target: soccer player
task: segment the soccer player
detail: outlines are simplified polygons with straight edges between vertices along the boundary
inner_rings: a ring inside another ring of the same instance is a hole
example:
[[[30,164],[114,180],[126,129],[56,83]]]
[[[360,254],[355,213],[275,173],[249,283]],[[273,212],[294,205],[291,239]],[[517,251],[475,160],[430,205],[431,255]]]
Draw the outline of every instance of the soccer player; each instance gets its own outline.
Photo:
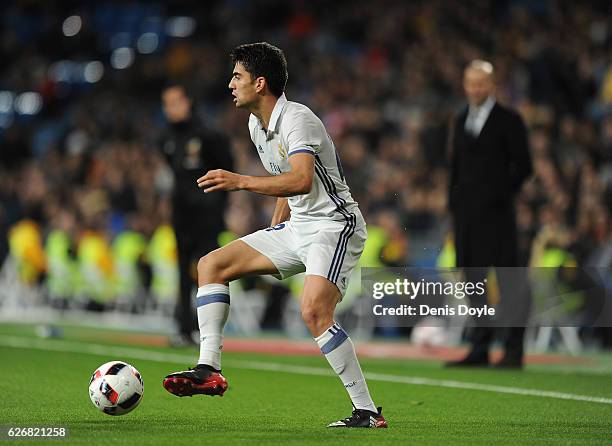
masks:
[[[350,417],[331,423],[328,427],[387,428],[387,422],[372,400],[351,340],[343,329],[333,318],[335,307],[345,293],[347,282],[361,255],[367,234],[365,222],[344,178],[341,164],[333,143],[320,119],[307,106],[286,100],[284,92],[288,77],[286,60],[282,50],[265,42],[238,46],[230,53],[234,67],[229,85],[236,107],[250,110],[249,127],[250,135],[264,166],[271,176],[260,177],[246,176],[223,170],[210,170],[196,182],[205,192],[245,190],[278,198],[270,227],[248,235],[202,257],[198,264],[197,312],[201,337],[200,356],[196,367],[168,375],[162,382],[167,391],[179,396],[190,396],[195,394],[222,395],[229,385],[221,373],[221,354],[224,326],[228,316],[230,301],[228,282],[245,276],[271,274],[279,278],[285,278],[305,271],[306,275],[301,303],[302,316],[314,339],[347,390],[354,408]]]

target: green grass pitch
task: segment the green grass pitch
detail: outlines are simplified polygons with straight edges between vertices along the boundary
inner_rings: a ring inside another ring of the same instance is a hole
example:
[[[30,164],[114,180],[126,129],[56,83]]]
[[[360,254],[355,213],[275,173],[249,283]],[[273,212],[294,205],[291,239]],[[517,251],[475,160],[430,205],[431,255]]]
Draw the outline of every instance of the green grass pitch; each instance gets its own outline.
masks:
[[[8,440],[5,444],[144,445],[268,445],[316,445],[498,444],[610,444],[612,440],[612,369],[595,372],[531,367],[522,372],[479,370],[446,370],[434,362],[365,359],[361,362],[364,370],[377,376],[414,377],[567,393],[603,398],[601,402],[569,400],[542,396],[510,394],[484,390],[411,384],[371,378],[369,385],[376,403],[382,405],[390,427],[386,430],[334,430],[324,428],[327,423],[350,414],[351,406],[344,390],[322,357],[286,356],[228,353],[224,354],[224,373],[231,387],[224,397],[206,397],[178,398],[167,393],[161,386],[162,376],[190,365],[186,360],[196,358],[195,350],[127,346],[100,340],[94,346],[67,331],[63,340],[36,339],[32,326],[0,325],[0,426],[66,426],[69,430],[68,438],[60,440]],[[129,362],[141,372],[145,383],[144,399],[136,410],[122,417],[111,417],[96,410],[89,400],[87,389],[91,373],[102,363],[117,359]],[[277,370],[260,370],[266,367]]]

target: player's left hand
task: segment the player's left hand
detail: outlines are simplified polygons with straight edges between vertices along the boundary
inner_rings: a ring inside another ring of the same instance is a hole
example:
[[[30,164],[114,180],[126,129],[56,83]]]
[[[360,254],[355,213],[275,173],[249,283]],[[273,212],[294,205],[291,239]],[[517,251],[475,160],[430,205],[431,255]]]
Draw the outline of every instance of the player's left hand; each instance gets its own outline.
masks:
[[[207,193],[221,190],[228,191],[236,191],[241,189],[242,176],[238,174],[221,169],[209,170],[204,176],[198,178],[197,183],[198,187],[202,189]]]

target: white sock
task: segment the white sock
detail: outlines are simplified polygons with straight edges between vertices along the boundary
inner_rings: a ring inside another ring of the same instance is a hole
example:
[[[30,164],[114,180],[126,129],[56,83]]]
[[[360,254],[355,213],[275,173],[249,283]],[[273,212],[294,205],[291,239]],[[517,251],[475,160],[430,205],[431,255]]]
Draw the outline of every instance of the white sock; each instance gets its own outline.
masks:
[[[331,327],[318,337],[314,338],[326,358],[343,383],[355,408],[368,410],[374,412],[378,412],[372,400],[364,377],[360,366],[356,356],[354,345],[344,330],[335,322]]]
[[[229,286],[222,284],[209,284],[198,288],[197,297],[197,313],[200,332],[200,353],[198,364],[206,364],[218,370],[221,370],[221,354],[223,339],[223,330],[228,317],[230,306]]]

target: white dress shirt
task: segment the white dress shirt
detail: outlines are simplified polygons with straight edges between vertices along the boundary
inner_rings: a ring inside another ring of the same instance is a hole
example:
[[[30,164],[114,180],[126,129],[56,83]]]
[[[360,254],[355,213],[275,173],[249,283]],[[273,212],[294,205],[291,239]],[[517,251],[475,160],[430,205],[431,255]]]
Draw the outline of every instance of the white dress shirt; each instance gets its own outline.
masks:
[[[493,96],[489,96],[481,105],[477,106],[470,105],[469,108],[468,115],[465,122],[465,131],[471,134],[475,137],[479,136],[496,102],[495,98]]]

